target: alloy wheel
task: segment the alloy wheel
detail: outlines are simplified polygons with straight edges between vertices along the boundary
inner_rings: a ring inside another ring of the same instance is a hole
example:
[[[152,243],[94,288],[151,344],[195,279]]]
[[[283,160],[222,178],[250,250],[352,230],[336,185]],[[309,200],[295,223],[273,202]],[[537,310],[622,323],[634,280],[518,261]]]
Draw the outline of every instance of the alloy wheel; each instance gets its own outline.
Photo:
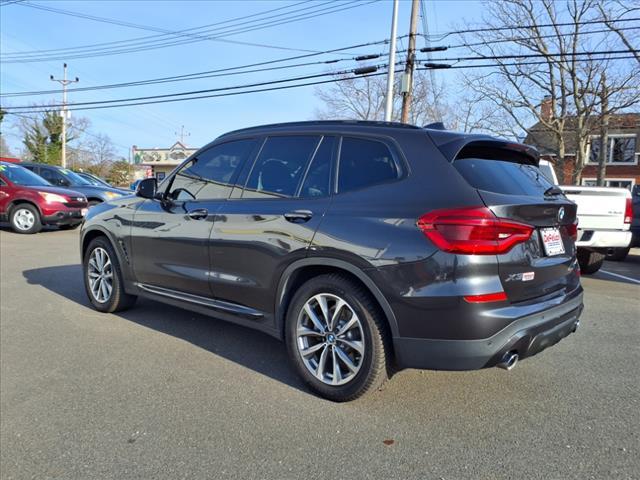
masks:
[[[298,352],[307,370],[317,379],[328,385],[336,386],[346,384],[354,378],[362,366],[365,350],[365,340],[361,321],[355,311],[344,299],[332,294],[321,293],[313,296],[305,303],[298,316],[296,328],[296,341]]]
[[[110,257],[105,249],[98,247],[91,252],[88,265],[87,275],[91,292],[95,300],[101,303],[105,303],[110,299],[113,289],[113,269]]]

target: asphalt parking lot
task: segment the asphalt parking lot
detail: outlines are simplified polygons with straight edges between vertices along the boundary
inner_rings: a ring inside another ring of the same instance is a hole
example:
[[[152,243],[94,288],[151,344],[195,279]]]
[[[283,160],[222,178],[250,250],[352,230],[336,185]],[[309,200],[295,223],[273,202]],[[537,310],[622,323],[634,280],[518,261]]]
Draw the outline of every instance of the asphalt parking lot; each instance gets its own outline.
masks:
[[[580,479],[640,479],[640,250],[625,263],[607,263],[601,273],[583,279],[586,306],[579,331],[536,357],[523,361],[511,372],[495,369],[472,372],[403,371],[395,376],[382,390],[351,404],[335,404],[310,395],[288,366],[282,344],[262,334],[150,301],[140,301],[135,309],[113,316],[92,311],[84,294],[79,261],[77,231],[48,231],[32,236],[17,235],[2,227],[0,238],[0,471],[1,479],[186,478],[259,478]]]

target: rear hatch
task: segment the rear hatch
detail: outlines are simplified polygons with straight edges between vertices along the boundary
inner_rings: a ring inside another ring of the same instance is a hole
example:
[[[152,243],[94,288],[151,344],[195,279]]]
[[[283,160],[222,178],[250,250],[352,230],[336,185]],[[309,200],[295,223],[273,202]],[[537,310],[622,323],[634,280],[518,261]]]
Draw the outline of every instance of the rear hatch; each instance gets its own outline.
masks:
[[[575,259],[576,205],[572,202],[542,174],[537,165],[537,155],[527,146],[496,141],[469,142],[458,152],[452,164],[469,184],[477,190],[482,200],[496,217],[525,224],[534,227],[533,233],[528,240],[515,245],[508,252],[497,255],[499,277],[510,302],[524,302],[558,295],[575,287],[578,281]]]

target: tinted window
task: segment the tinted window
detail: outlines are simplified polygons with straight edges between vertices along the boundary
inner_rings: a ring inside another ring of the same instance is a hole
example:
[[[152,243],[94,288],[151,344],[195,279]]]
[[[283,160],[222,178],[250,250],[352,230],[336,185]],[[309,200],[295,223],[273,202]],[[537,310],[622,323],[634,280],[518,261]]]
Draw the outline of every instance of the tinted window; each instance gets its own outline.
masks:
[[[305,198],[312,197],[328,196],[330,194],[331,182],[331,172],[332,158],[336,140],[336,137],[324,137],[314,156],[301,189],[300,196]]]
[[[295,195],[308,162],[318,143],[320,137],[314,136],[287,136],[283,137],[272,137],[268,138],[254,165],[243,193],[243,197],[291,197]]]
[[[29,186],[46,186],[50,184],[39,176],[27,169],[16,165],[10,165],[2,164],[0,167],[0,173],[11,182],[18,185]]]
[[[54,168],[40,167],[40,175],[54,185],[60,185],[64,186],[75,185],[90,185],[90,183],[72,171],[62,168]]]
[[[247,139],[222,144],[214,146],[209,149],[199,153],[176,174],[171,184],[170,196],[176,200],[211,199],[227,199],[240,167],[250,154],[256,143],[254,139]]]
[[[377,141],[345,137],[342,141],[338,177],[338,192],[345,192],[397,179],[399,175],[398,168],[388,147],[383,143]]]
[[[471,158],[465,158],[454,161],[453,165],[471,186],[478,189],[502,194],[517,195],[540,196],[553,185],[538,167],[531,165],[499,160],[495,160]]]

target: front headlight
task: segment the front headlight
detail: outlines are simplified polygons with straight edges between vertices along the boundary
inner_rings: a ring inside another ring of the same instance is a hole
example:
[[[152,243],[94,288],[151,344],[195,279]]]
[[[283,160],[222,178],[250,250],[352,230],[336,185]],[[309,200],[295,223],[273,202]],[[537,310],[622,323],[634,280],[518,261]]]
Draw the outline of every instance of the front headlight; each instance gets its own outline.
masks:
[[[57,194],[46,192],[38,192],[40,196],[44,199],[46,203],[65,203],[69,200],[63,196]]]
[[[106,192],[105,195],[108,199],[112,199],[117,198],[121,196],[121,194],[113,192]]]

